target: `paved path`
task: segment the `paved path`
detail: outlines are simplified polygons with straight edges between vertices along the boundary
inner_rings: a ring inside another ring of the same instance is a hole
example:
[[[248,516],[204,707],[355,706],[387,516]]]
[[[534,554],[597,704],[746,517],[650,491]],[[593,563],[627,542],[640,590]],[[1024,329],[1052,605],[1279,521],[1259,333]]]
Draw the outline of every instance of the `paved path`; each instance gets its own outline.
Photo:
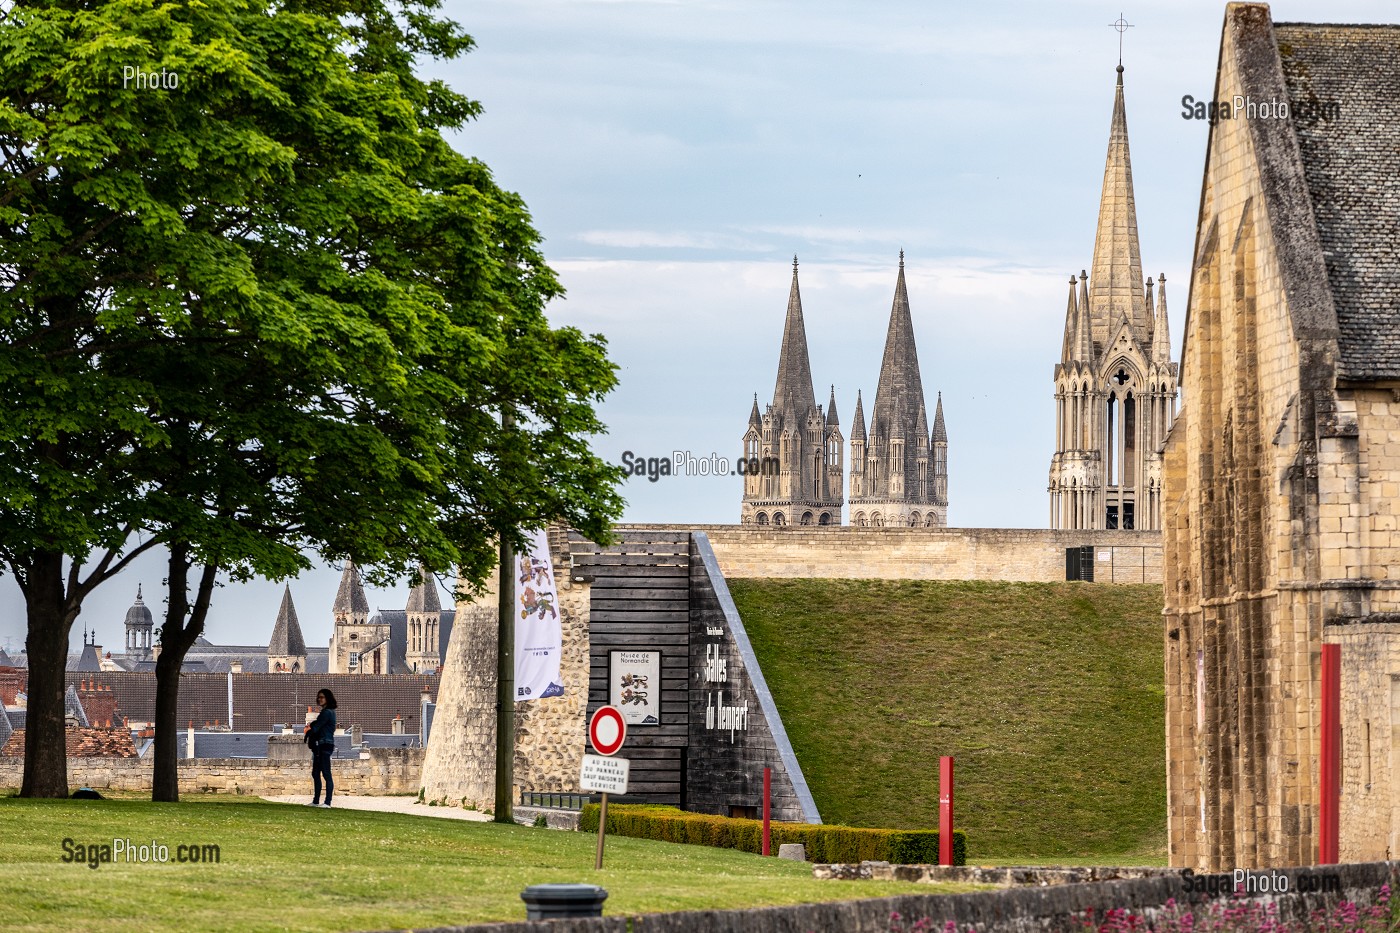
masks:
[[[418,803],[415,796],[354,796],[336,794],[333,799],[333,807],[337,809],[374,811],[399,813],[441,818],[485,822],[492,821],[491,816],[479,811],[465,810],[459,807],[443,806],[430,806]],[[261,798],[269,801],[288,804],[303,805],[310,801],[306,795],[290,796],[268,796]]]

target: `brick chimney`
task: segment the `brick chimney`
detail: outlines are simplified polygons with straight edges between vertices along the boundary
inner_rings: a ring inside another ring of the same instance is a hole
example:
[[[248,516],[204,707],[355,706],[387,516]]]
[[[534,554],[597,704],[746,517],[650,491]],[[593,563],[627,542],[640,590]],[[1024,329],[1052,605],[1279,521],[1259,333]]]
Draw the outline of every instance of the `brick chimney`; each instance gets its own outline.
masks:
[[[92,726],[110,728],[110,723],[119,721],[116,698],[109,688],[89,680],[80,683],[77,692],[79,701],[87,715],[88,721]]]

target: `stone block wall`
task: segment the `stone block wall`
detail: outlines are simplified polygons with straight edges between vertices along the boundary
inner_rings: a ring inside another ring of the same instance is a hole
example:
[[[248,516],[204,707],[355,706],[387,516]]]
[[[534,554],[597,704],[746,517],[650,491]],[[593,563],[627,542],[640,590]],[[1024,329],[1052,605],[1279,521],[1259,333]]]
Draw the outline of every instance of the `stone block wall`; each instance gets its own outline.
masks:
[[[1400,850],[1400,820],[1396,811],[1400,801],[1392,787],[1400,765],[1395,756],[1400,753],[1400,620],[1392,622],[1327,626],[1324,641],[1342,646],[1342,763],[1340,809],[1340,859],[1347,862],[1389,859]]]
[[[258,796],[311,795],[310,755],[304,760],[272,760],[239,758],[183,760],[179,765],[179,788],[181,793],[223,793]],[[336,794],[367,795],[416,794],[420,786],[423,751],[419,749],[369,749],[368,758],[332,761],[332,771]],[[153,760],[148,759],[73,758],[68,760],[69,788],[86,786],[99,790],[148,792],[152,789]],[[0,788],[17,788],[22,784],[23,758],[0,757]]]
[[[898,914],[908,927],[929,919],[928,929],[943,930],[948,923],[960,930],[972,928],[981,933],[1080,933],[1085,910],[1101,916],[1106,908],[1123,908],[1154,923],[1170,900],[1190,908],[1198,919],[1212,899],[1220,907],[1233,906],[1228,899],[1190,888],[1180,874],[1138,879],[1021,887],[1005,890],[954,895],[922,894],[776,907],[615,916],[604,903],[604,918],[485,924],[426,930],[421,933],[766,933],[770,931],[852,931],[882,933],[891,928],[891,914]],[[1251,899],[1263,905],[1274,905],[1279,919],[1322,932],[1321,926],[1308,924],[1313,910],[1332,911],[1344,900],[1365,909],[1376,903],[1381,886],[1400,883],[1400,868],[1394,863],[1368,863],[1330,867],[1324,870],[1295,869],[1279,872],[1288,893],[1261,894]],[[1303,893],[1304,881],[1325,873],[1336,880],[1339,890]]]
[[[494,783],[498,581],[494,575],[479,598],[459,605],[447,652],[422,774],[424,797],[451,805],[491,810],[496,800]],[[562,639],[561,674],[566,691],[562,697],[515,703],[515,786],[512,799],[518,801],[521,789],[542,792],[577,792],[585,740],[589,677],[589,622],[590,586],[571,578],[567,539],[562,530],[551,529],[549,534],[561,614]]]
[[[780,528],[733,525],[621,525],[620,530],[693,530],[705,533],[726,578],[770,577],[797,578],[986,580],[1049,582],[1065,580],[1065,549],[1095,545],[1095,582],[1161,583],[1161,534],[1154,531],[1059,531],[1046,529],[866,528],[847,526],[789,526]]]

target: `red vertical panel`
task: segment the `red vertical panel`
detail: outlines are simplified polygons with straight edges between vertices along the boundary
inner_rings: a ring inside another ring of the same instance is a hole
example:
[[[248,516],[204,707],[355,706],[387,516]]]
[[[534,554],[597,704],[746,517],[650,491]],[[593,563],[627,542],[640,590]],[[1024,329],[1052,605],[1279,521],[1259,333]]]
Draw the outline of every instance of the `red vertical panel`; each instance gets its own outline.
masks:
[[[1322,706],[1320,748],[1320,787],[1319,864],[1337,864],[1339,851],[1339,809],[1341,765],[1340,678],[1340,645],[1324,644],[1322,648],[1321,667],[1321,694]]]
[[[953,756],[941,756],[940,761],[940,803],[939,816],[940,848],[939,865],[953,865],[953,807],[954,779]]]
[[[770,826],[771,804],[771,768],[765,766],[763,774],[762,840],[762,854],[766,856],[770,855]]]

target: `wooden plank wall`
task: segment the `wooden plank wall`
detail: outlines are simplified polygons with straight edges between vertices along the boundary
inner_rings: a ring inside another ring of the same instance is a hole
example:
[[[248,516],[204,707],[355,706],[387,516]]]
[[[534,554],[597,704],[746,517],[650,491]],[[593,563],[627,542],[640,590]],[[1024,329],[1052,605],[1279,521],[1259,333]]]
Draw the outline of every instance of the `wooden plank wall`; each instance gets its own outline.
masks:
[[[608,702],[609,652],[616,649],[661,651],[662,692],[661,725],[650,726],[629,725],[626,743],[619,755],[630,760],[629,797],[672,806],[684,806],[684,766],[688,742],[689,600],[690,533],[685,531],[622,531],[619,543],[602,548],[571,531],[569,537],[573,579],[590,581],[590,681],[588,715]]]

